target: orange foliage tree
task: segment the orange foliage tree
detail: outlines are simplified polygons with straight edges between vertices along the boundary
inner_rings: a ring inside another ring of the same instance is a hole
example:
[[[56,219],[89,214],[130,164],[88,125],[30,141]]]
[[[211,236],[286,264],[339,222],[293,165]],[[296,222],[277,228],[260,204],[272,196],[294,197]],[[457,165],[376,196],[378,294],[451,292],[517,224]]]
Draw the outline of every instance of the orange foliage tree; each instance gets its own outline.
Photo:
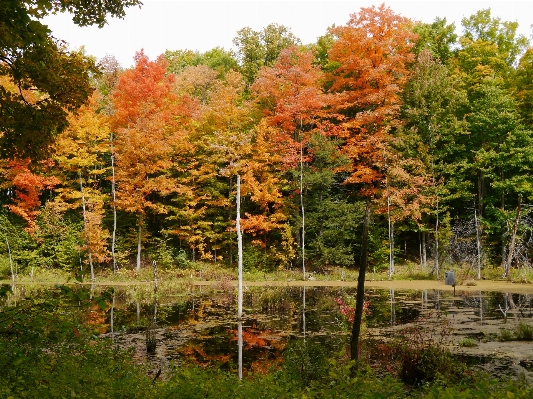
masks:
[[[79,211],[85,206],[84,218],[85,224],[83,236],[84,245],[82,249],[90,255],[90,263],[93,259],[98,263],[106,263],[109,259],[109,254],[107,241],[110,235],[102,223],[105,213],[105,205],[109,200],[109,196],[105,191],[107,174],[109,173],[109,163],[110,147],[109,143],[110,133],[108,116],[100,112],[101,98],[96,91],[76,115],[68,115],[69,127],[59,135],[54,145],[53,159],[57,164],[57,175],[63,184],[55,190],[56,195],[52,204],[58,211],[62,212],[75,209]]]
[[[281,167],[286,170],[299,168],[299,179],[298,190],[295,186],[292,191],[299,192],[301,213],[300,217],[301,233],[298,240],[302,250],[302,265],[305,276],[304,236],[305,232],[305,218],[303,194],[304,189],[303,176],[304,163],[311,162],[312,155],[308,145],[313,135],[325,135],[326,125],[323,121],[325,107],[328,103],[328,97],[322,90],[322,73],[320,69],[313,65],[313,54],[309,51],[304,51],[295,46],[291,46],[281,52],[274,66],[262,68],[256,81],[252,87],[252,91],[256,96],[258,104],[263,110],[265,125],[269,127],[268,142],[271,151],[279,155],[282,162]]]
[[[26,231],[32,235],[36,232],[37,226],[35,222],[36,218],[40,213],[41,201],[40,196],[43,190],[47,189],[51,189],[61,183],[56,177],[48,175],[49,169],[54,163],[48,161],[41,162],[35,167],[30,165],[30,159],[15,159],[13,160],[3,160],[0,169],[0,173],[5,180],[2,184],[2,188],[11,190],[13,200],[13,204],[5,205],[11,212],[23,218],[27,224]]]
[[[330,62],[337,66],[330,74],[330,92],[335,94],[334,110],[344,116],[339,120],[343,128],[341,136],[344,140],[343,151],[351,161],[346,169],[350,173],[345,182],[358,184],[360,194],[367,198],[367,207],[364,224],[361,263],[359,273],[356,303],[356,313],[352,331],[351,350],[351,358],[358,361],[359,353],[358,343],[364,299],[364,284],[367,261],[369,220],[370,216],[370,199],[375,197],[385,177],[385,164],[390,155],[390,131],[400,124],[398,116],[401,104],[400,94],[409,77],[408,65],[414,60],[414,55],[411,51],[416,37],[412,32],[411,21],[394,13],[389,7],[382,6],[378,7],[362,8],[359,13],[352,14],[347,25],[331,29],[336,38],[329,53]]]
[[[112,128],[116,133],[114,149],[116,158],[117,208],[136,215],[137,219],[137,271],[141,264],[142,230],[147,210],[157,214],[167,213],[168,209],[159,198],[170,195],[177,190],[177,182],[168,175],[173,165],[172,161],[174,154],[179,153],[180,146],[186,145],[180,123],[191,115],[187,103],[172,91],[174,75],[166,73],[167,62],[162,55],[152,62],[142,51],[135,54],[135,68],[126,71],[121,75],[116,90],[113,94],[114,114],[112,118]]]

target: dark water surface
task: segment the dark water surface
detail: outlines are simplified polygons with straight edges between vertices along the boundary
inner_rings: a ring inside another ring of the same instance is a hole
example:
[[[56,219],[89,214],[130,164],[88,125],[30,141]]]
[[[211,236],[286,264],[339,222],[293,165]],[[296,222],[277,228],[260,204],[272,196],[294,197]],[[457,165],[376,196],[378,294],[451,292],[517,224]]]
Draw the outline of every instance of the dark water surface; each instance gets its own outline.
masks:
[[[239,347],[239,324],[236,318],[237,308],[236,293],[232,288],[225,291],[206,291],[196,286],[189,293],[174,297],[161,298],[154,302],[119,301],[119,292],[106,322],[104,336],[112,339],[121,346],[134,346],[137,357],[165,367],[174,362],[192,361],[201,365],[217,364],[223,368],[237,370]],[[349,310],[355,303],[355,288],[323,287],[250,287],[244,294],[242,329],[242,365],[244,373],[265,371],[279,363],[283,354],[289,353],[303,343],[314,347],[325,356],[341,356],[348,348],[350,331]],[[366,299],[369,303],[366,318],[366,335],[371,336],[394,335],[405,326],[412,325],[435,315],[450,321],[452,326],[449,333],[475,337],[481,327],[503,328],[510,325],[510,321],[523,322],[533,326],[533,295],[490,292],[457,292],[454,297],[451,291],[428,290],[386,290],[369,288],[366,292]],[[152,354],[146,351],[146,329],[154,335],[157,347]]]

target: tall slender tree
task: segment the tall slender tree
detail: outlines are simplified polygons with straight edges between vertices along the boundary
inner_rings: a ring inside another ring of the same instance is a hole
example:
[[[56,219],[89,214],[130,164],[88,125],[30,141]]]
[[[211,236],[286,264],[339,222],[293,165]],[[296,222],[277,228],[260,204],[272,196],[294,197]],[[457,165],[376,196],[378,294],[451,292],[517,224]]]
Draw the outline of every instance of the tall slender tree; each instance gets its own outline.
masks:
[[[341,136],[344,140],[343,151],[351,162],[345,169],[349,174],[344,183],[357,185],[359,193],[367,199],[364,223],[361,261],[359,269],[356,310],[351,339],[351,357],[355,360],[359,360],[359,338],[364,300],[364,286],[367,263],[368,237],[371,209],[371,201],[377,194],[379,187],[384,179],[384,161],[388,155],[391,129],[399,125],[399,114],[401,103],[401,91],[409,76],[408,64],[415,60],[411,50],[415,42],[416,36],[412,31],[412,24],[409,20],[394,13],[389,7],[382,6],[378,7],[362,8],[359,13],[352,14],[348,24],[334,29],[336,40],[329,53],[330,61],[338,63],[338,67],[330,75],[331,83],[330,92],[336,95],[335,110],[345,116],[341,120],[343,131]]]

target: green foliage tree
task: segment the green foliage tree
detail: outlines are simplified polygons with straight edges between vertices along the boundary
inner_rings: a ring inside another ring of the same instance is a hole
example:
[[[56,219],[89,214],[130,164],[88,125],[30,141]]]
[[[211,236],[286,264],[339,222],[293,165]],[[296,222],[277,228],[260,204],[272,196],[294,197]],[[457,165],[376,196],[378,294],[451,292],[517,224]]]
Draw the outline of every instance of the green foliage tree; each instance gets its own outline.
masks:
[[[187,50],[165,51],[165,57],[169,64],[167,68],[168,71],[177,74],[183,72],[186,67],[191,66],[205,65],[214,70],[217,71],[221,77],[231,70],[237,70],[238,66],[236,58],[232,51],[229,51],[219,47],[216,47],[211,50],[201,53],[197,51]]]
[[[533,126],[533,48],[530,47],[521,57],[517,68],[513,83],[515,89],[515,93],[519,106],[519,111],[527,126],[529,127]]]
[[[432,24],[422,23],[418,23],[413,27],[413,31],[419,36],[415,46],[413,50],[416,54],[420,54],[424,50],[428,50],[433,58],[438,60],[443,63],[447,63],[453,58],[455,51],[454,47],[457,43],[458,36],[455,32],[455,24],[447,24],[446,18],[437,18]]]
[[[237,50],[237,59],[243,75],[248,84],[252,84],[262,66],[272,66],[278,57],[282,50],[292,45],[300,44],[300,40],[286,27],[282,25],[271,24],[259,32],[247,27],[242,29],[237,32],[237,36],[233,39],[233,43]]]
[[[463,45],[476,42],[483,42],[492,43],[496,45],[498,55],[502,58],[509,67],[514,66],[518,58],[528,46],[528,39],[522,35],[517,35],[518,23],[516,22],[503,21],[499,18],[493,18],[489,9],[484,9],[467,18],[463,18],[462,23],[464,30],[464,34],[461,39],[463,41]]]
[[[74,22],[80,26],[93,25],[104,26],[108,14],[119,17],[124,16],[125,7],[140,4],[139,0],[100,0],[92,2],[79,1],[25,0],[7,0],[0,3],[0,85],[0,155],[30,156],[34,158],[45,155],[47,147],[57,133],[65,129],[67,125],[67,111],[75,111],[85,102],[92,92],[91,83],[91,75],[98,73],[94,61],[78,51],[67,51],[65,44],[51,37],[51,33],[47,26],[42,24],[39,19],[51,13],[62,12],[72,12]]]
[[[435,241],[438,234],[437,218],[443,223],[442,217],[455,205],[463,205],[462,201],[471,201],[470,187],[465,182],[464,174],[459,173],[465,154],[463,138],[467,131],[467,126],[462,116],[467,103],[466,94],[462,89],[459,77],[452,74],[447,66],[432,56],[429,50],[422,50],[412,68],[412,75],[403,92],[402,119],[404,123],[396,132],[393,147],[402,155],[401,160],[404,164],[404,169],[409,169],[409,175],[417,176],[427,183],[420,188],[419,199],[425,198],[431,201],[420,201],[417,211],[420,212],[420,217],[410,219],[423,236],[421,245],[425,254],[426,233],[433,231]],[[409,207],[418,201],[408,201]],[[422,254],[422,262],[424,266],[426,257]]]

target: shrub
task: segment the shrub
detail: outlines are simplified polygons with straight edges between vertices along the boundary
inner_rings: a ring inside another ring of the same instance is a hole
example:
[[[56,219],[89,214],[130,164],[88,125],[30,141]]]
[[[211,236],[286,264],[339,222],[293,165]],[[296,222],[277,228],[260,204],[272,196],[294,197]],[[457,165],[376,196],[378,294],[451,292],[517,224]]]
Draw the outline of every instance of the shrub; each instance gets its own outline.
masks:
[[[514,339],[514,335],[512,331],[508,329],[502,328],[499,333],[498,336],[498,340],[502,342],[515,340]]]
[[[533,327],[521,321],[517,328],[516,333],[516,339],[519,340],[529,341],[533,340]]]
[[[459,344],[462,347],[474,347],[478,345],[476,341],[474,339],[467,337],[461,340]]]
[[[403,382],[413,385],[419,385],[432,382],[441,379],[451,382],[457,382],[463,377],[463,373],[466,369],[466,365],[453,358],[446,346],[450,331],[449,321],[441,317],[440,311],[435,314],[429,314],[421,318],[415,326],[404,330],[404,338],[400,341],[398,346],[399,376]]]
[[[461,370],[464,370],[465,366],[458,363],[452,356],[450,352],[436,346],[428,346],[415,351],[411,348],[406,348],[401,352],[400,369],[400,377],[403,382],[413,385],[419,385],[423,383],[431,383],[442,377],[443,379],[451,381],[457,381],[460,376]]]

